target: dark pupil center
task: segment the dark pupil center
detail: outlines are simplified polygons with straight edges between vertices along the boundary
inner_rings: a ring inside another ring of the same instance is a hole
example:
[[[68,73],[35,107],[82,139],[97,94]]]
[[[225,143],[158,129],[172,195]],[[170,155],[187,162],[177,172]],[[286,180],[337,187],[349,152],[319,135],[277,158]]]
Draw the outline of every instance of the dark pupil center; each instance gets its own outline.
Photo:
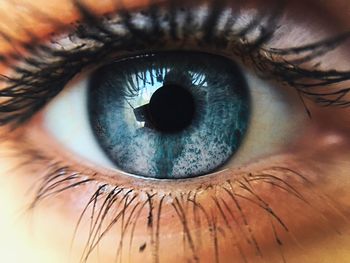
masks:
[[[157,90],[152,96],[150,102],[146,107],[147,114],[145,114],[146,120],[146,125],[162,132],[166,132],[171,133],[178,132],[184,129],[190,125],[194,117],[195,111],[195,102],[193,97],[191,93],[183,87],[179,85],[173,84],[167,84]]]

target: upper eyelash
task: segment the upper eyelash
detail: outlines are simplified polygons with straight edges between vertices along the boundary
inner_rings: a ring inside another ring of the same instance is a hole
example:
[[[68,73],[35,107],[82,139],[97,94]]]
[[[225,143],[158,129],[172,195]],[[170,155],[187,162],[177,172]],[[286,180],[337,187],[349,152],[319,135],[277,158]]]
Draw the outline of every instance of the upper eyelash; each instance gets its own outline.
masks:
[[[331,89],[314,91],[316,90],[311,90],[316,87],[328,87],[332,85],[347,81],[350,79],[350,71],[339,71],[334,69],[328,70],[319,70],[316,65],[313,69],[306,69],[302,67],[302,65],[311,61],[316,58],[321,56],[329,52],[350,38],[350,31],[333,38],[324,40],[324,41],[294,48],[282,49],[269,49],[268,54],[269,58],[267,59],[259,54],[261,63],[258,67],[270,69],[268,70],[274,72],[273,75],[278,77],[283,81],[296,88],[298,92],[312,98],[316,103],[322,106],[337,106],[346,107],[350,105],[350,101],[345,96],[350,92],[350,88],[347,87],[335,90]],[[294,56],[293,60],[288,60],[284,59],[284,56]],[[290,74],[283,74],[287,69]],[[316,82],[310,82],[316,80]]]
[[[268,77],[278,79],[295,88],[301,95],[312,99],[317,103],[324,106],[348,106],[350,102],[344,97],[350,92],[348,88],[319,92],[311,90],[310,81],[320,80],[319,86],[324,84],[333,85],[350,79],[350,71],[342,72],[334,70],[325,71],[314,69],[304,69],[302,64],[310,61],[332,50],[349,38],[349,32],[341,36],[300,47],[287,49],[271,49],[265,46],[274,35],[280,17],[283,13],[281,6],[277,6],[270,16],[258,15],[237,32],[227,29],[223,32],[216,32],[215,27],[224,11],[225,6],[212,1],[211,11],[199,29],[197,25],[186,24],[183,39],[178,35],[179,27],[175,19],[178,12],[185,12],[186,18],[191,19],[191,9],[166,10],[169,14],[169,33],[159,26],[161,7],[153,4],[143,15],[149,18],[151,25],[149,31],[140,29],[131,21],[139,13],[122,10],[118,13],[124,33],[119,35],[108,21],[108,16],[103,19],[97,17],[81,4],[77,4],[76,8],[80,12],[83,23],[77,23],[74,33],[68,34],[73,48],[66,50],[53,42],[46,44],[40,44],[34,39],[32,45],[27,44],[22,46],[31,55],[11,54],[7,56],[3,55],[3,59],[12,72],[9,76],[1,76],[5,86],[0,92],[0,96],[3,100],[0,104],[0,125],[12,124],[16,127],[27,120],[47,104],[49,100],[57,95],[73,77],[86,67],[97,62],[103,62],[99,57],[107,57],[110,52],[134,49],[138,51],[158,47],[166,32],[175,40],[186,43],[186,32],[196,30],[203,33],[195,39],[198,45],[204,47],[208,46],[214,50],[227,49],[246,60],[248,59],[258,72]],[[248,40],[248,35],[255,30],[260,32],[254,40]],[[298,56],[292,60],[286,59],[291,54]],[[234,25],[234,20],[227,20],[228,24]],[[169,6],[164,8],[172,8],[172,0]],[[208,27],[208,22],[214,26]],[[99,58],[96,62],[95,56]]]

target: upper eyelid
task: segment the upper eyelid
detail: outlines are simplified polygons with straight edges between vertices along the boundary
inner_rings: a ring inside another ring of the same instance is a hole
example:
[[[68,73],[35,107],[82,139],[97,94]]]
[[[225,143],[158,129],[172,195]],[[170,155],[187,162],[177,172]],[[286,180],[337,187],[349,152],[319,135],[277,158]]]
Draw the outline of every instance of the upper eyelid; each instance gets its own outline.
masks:
[[[9,2],[4,2],[0,3],[0,7],[6,6],[2,8],[6,13],[3,12],[2,17],[0,20],[0,32],[11,38],[12,42],[8,45],[5,43],[9,40],[4,39],[3,35],[0,39],[0,52],[12,47],[10,46],[16,43],[16,39],[22,44],[27,41],[31,41],[30,36],[28,39],[28,28],[30,28],[30,34],[35,36],[36,39],[41,40],[45,40],[58,29],[54,22],[58,22],[61,26],[65,25],[68,26],[79,19],[79,13],[74,5],[74,2],[79,0],[67,0],[64,2],[61,0],[56,1],[57,3],[50,1],[50,7],[43,9],[34,5],[37,1],[33,3],[29,1],[23,0],[19,3],[16,2],[16,7]],[[164,0],[150,0],[130,1],[122,0],[123,6],[126,10],[136,8],[144,8],[151,3],[164,2],[174,2],[175,5],[180,1]],[[94,7],[95,14],[100,15],[118,11],[115,3],[119,1],[111,0],[110,3],[104,6],[99,3],[99,5],[91,5],[91,2],[86,6],[90,7]],[[304,0],[303,3],[308,2],[313,5],[313,7],[321,10],[325,9],[319,1],[311,0]],[[62,7],[64,4],[68,7],[62,10],[58,9],[55,13],[57,7]],[[64,14],[69,14],[63,18],[57,16],[57,13]],[[12,18],[7,21],[4,18],[8,16],[7,14],[12,14],[8,17]],[[227,0],[224,2],[235,2],[235,0]],[[9,30],[7,30],[9,24],[13,26]],[[17,30],[15,33],[11,30],[13,27]],[[200,2],[202,1],[187,1],[185,2]],[[25,17],[21,12],[25,11]],[[336,21],[336,16],[333,20],[331,21]],[[22,20],[25,21],[21,24]],[[42,30],[45,32],[40,32]]]
[[[266,57],[262,56],[259,52],[255,53],[260,55],[261,56],[257,58],[262,60],[260,61],[264,61],[265,65],[265,67],[272,67],[275,71],[276,74],[280,72],[275,70],[279,68],[279,67],[284,66],[283,64],[279,65],[277,60],[275,65],[275,61],[270,59],[269,61],[269,56]],[[300,71],[298,67],[296,68],[297,70],[293,72],[293,67],[292,69],[287,67],[288,68],[283,69],[283,67],[281,68],[286,71],[290,71],[290,74],[294,74],[294,79],[296,75],[297,76],[296,80],[305,76],[302,74],[310,74],[310,71],[300,68]],[[40,67],[39,65],[38,69],[41,70],[45,70],[46,65],[48,68],[52,67],[51,62],[49,62],[41,61],[41,62],[45,63]],[[53,52],[59,52],[58,57],[62,58],[62,54],[66,53],[65,52],[64,49],[60,51],[58,50],[53,49]],[[26,70],[26,68],[16,67],[16,65],[14,69],[18,71],[17,73],[21,73],[24,70]],[[0,96],[5,97],[9,95],[4,94],[8,91],[2,89]],[[4,105],[1,105],[2,109],[2,110],[6,110],[10,106],[2,104]],[[304,93],[307,95],[312,95],[316,97],[316,99],[320,99],[319,98],[318,94],[310,94]],[[330,104],[328,103],[333,101],[331,100],[323,100],[325,101],[320,101],[326,104]],[[17,88],[16,85],[16,79],[11,80],[11,78],[9,82],[14,81],[15,88]],[[334,72],[330,72],[330,76],[328,77],[333,78],[334,76]],[[27,77],[30,77],[30,71],[26,71]],[[288,79],[282,79],[282,81],[290,81],[290,79],[286,78]],[[48,48],[50,47],[45,46],[45,45],[41,47],[45,49]],[[341,77],[342,73],[340,73],[336,72],[336,76],[337,74]],[[21,76],[19,76],[17,80],[17,81],[21,81]],[[318,79],[316,78],[321,74],[313,74],[317,77],[314,79]],[[259,45],[265,44],[264,43],[264,42],[259,43]],[[29,92],[28,94],[24,96],[31,96]],[[28,46],[29,49],[34,47]],[[323,73],[322,71],[320,72],[316,72],[319,73]],[[3,123],[4,121],[4,116],[2,122]],[[61,60],[61,63],[65,61]],[[92,22],[97,22],[95,21],[89,21]],[[50,78],[50,83],[52,83],[51,80]],[[34,66],[38,66],[36,65],[34,64]],[[287,73],[287,77],[289,76]],[[26,84],[24,81],[24,85]],[[349,91],[345,91],[346,93]],[[345,103],[349,103],[348,101]],[[271,21],[275,22],[272,20],[271,20]],[[259,26],[259,24],[256,25]],[[283,56],[282,59],[283,61]],[[300,74],[299,76],[297,75]],[[40,58],[39,61],[40,62]]]
[[[113,13],[118,11],[115,0],[101,2],[97,5],[90,4],[95,0],[90,1],[78,0],[54,0],[47,2],[21,0],[20,2],[13,3],[5,0],[5,2],[0,2],[0,14],[2,15],[0,19],[0,53],[6,53],[13,52],[13,46],[29,44],[33,41],[33,35],[36,41],[44,41],[50,38],[52,34],[56,34],[57,32],[61,32],[70,27],[70,24],[75,22],[81,18],[76,3],[80,2],[87,3],[86,6],[98,16],[109,13]],[[132,9],[143,8],[148,5],[147,0],[126,1],[122,0],[123,6],[126,10]],[[164,0],[150,0],[153,2],[164,2]]]
[[[53,10],[62,5],[62,0],[57,1],[61,4],[50,3],[52,4],[50,6],[55,8],[47,8],[43,10],[31,3],[27,4],[26,0],[22,0],[22,2],[16,4],[12,11],[17,10],[16,9],[25,11],[26,16],[22,17],[20,13],[17,20],[6,22],[15,26],[15,33],[13,30],[7,31],[8,26],[5,21],[0,20],[0,50],[1,54],[13,52],[13,47],[33,44],[31,43],[45,41],[53,34],[61,32],[71,27],[71,23],[73,23],[80,19],[80,14],[77,6],[74,2],[78,3],[81,0],[66,0],[68,8],[59,13],[68,13],[64,19],[57,16],[57,12],[50,12]],[[171,2],[175,4],[181,3],[179,1],[171,0],[149,0],[131,1],[123,0],[119,1],[111,0],[110,3],[104,6],[99,3],[98,7],[88,2],[87,8],[94,12],[98,16],[108,13],[111,14],[118,11],[117,4],[115,3],[123,3],[123,8],[128,11],[129,10],[147,7],[150,3],[163,3]],[[313,5],[313,9],[317,9],[324,11],[323,3],[313,0],[304,0],[303,3],[308,2]],[[204,1],[189,0],[191,1],[183,1],[189,3],[199,3]],[[235,3],[235,0],[225,0],[224,2]],[[12,17],[16,17],[16,12],[10,12]],[[32,16],[34,20],[28,20],[28,16]],[[7,11],[11,11],[12,10],[6,10],[11,7],[10,3],[8,8],[3,9]],[[332,17],[332,21],[336,21],[336,17],[333,19]],[[260,0],[252,1],[258,3]],[[208,0],[207,2],[213,2],[212,0]],[[94,9],[90,9],[93,5]],[[6,18],[7,12],[4,14]],[[21,26],[22,19],[24,21]]]

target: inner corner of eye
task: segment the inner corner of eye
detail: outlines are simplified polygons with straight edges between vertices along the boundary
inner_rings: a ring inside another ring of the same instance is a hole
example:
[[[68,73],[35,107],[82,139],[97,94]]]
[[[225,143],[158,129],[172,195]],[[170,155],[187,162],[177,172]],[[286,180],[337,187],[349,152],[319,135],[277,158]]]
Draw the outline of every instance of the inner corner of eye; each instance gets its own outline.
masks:
[[[201,176],[217,171],[224,167],[245,162],[264,154],[268,154],[285,145],[297,123],[284,121],[297,115],[288,108],[293,102],[286,99],[274,88],[238,67],[233,60],[217,55],[200,52],[184,51],[167,51],[125,58],[101,67],[84,78],[73,84],[49,104],[44,114],[44,126],[54,139],[66,150],[70,151],[89,162],[132,175],[157,179],[180,179]]]

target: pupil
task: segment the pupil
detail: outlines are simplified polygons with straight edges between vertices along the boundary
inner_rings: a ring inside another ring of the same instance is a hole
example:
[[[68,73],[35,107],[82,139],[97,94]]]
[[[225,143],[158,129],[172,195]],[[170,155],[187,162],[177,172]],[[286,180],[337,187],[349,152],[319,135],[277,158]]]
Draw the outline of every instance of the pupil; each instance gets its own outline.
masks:
[[[191,93],[183,87],[179,85],[173,84],[167,84],[157,90],[152,96],[147,110],[146,119],[150,122],[150,126],[162,132],[172,133],[181,131],[190,125],[194,117],[195,111],[195,102],[193,97]]]

